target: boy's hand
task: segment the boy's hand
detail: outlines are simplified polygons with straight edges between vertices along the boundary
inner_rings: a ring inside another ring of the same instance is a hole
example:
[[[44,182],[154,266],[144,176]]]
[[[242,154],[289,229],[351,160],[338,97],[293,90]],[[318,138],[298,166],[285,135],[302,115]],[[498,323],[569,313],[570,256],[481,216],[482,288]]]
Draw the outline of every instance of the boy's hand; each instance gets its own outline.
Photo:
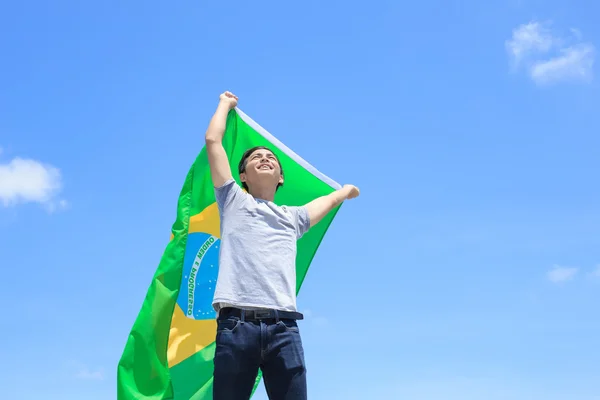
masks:
[[[227,91],[220,95],[220,102],[223,104],[227,105],[228,109],[230,110],[237,106],[238,101],[238,97],[236,96],[232,93],[228,91]]]
[[[346,197],[346,199],[352,199],[359,196],[360,192],[360,191],[356,186],[347,184],[343,188],[347,194]]]

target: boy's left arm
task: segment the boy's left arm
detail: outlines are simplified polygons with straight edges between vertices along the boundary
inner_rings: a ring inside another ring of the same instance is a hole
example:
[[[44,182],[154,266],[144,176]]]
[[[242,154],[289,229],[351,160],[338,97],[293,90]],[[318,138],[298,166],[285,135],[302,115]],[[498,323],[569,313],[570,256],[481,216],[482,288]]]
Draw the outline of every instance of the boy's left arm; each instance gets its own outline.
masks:
[[[330,194],[318,198],[310,202],[306,205],[310,221],[310,227],[312,227],[322,220],[328,213],[344,201],[348,199],[352,199],[358,196],[360,193],[359,189],[353,185],[344,185],[344,187]]]

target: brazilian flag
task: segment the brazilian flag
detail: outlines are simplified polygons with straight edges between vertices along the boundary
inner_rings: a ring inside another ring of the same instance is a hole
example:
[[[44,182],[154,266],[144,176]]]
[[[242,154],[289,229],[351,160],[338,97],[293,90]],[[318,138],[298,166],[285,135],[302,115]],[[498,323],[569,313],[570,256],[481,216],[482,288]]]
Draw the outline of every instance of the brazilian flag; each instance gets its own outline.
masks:
[[[171,238],[161,259],[139,313],[128,337],[117,371],[117,400],[212,400],[213,362],[216,332],[216,313],[211,306],[219,267],[220,227],[219,215],[210,174],[206,151],[203,147],[188,173],[178,199],[176,219],[172,227]],[[223,144],[230,161],[232,171],[237,173],[237,164],[245,150],[260,145],[269,147],[279,158],[285,172],[286,184],[276,192],[275,203],[292,206],[302,205],[338,189],[340,185],[321,173],[236,107],[228,115]],[[314,256],[328,228],[339,209],[339,205],[298,241],[296,266],[297,270],[297,291],[299,291]],[[258,374],[256,386],[262,377]],[[239,184],[239,176],[233,173]]]

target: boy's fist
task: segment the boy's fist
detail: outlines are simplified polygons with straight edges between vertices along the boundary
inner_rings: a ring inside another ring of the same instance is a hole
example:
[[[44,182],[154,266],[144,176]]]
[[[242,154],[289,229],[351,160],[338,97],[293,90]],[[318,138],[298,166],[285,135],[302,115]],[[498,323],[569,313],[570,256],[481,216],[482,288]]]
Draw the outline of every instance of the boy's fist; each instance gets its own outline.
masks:
[[[220,95],[220,101],[228,106],[229,109],[232,109],[237,106],[238,101],[238,97],[236,96],[232,93],[228,91],[227,91]]]
[[[348,185],[344,185],[344,189],[346,190],[347,194],[346,198],[348,199],[352,199],[359,196],[360,192],[358,188],[356,186],[347,184]]]

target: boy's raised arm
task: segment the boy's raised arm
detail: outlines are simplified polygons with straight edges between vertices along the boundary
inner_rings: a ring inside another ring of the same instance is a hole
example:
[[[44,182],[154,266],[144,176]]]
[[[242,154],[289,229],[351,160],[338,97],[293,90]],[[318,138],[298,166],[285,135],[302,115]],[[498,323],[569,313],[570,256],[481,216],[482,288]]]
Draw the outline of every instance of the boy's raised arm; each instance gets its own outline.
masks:
[[[219,104],[208,126],[205,137],[208,159],[214,188],[215,187],[220,187],[227,181],[232,178],[232,175],[227,155],[223,146],[222,141],[226,127],[227,116],[230,110],[234,108],[237,104],[238,98],[233,94],[229,92],[221,93]]]
[[[310,221],[310,227],[314,226],[334,208],[347,199],[351,199],[357,197],[360,193],[358,188],[352,185],[344,185],[344,187],[328,195],[322,196],[310,202],[306,206]]]

